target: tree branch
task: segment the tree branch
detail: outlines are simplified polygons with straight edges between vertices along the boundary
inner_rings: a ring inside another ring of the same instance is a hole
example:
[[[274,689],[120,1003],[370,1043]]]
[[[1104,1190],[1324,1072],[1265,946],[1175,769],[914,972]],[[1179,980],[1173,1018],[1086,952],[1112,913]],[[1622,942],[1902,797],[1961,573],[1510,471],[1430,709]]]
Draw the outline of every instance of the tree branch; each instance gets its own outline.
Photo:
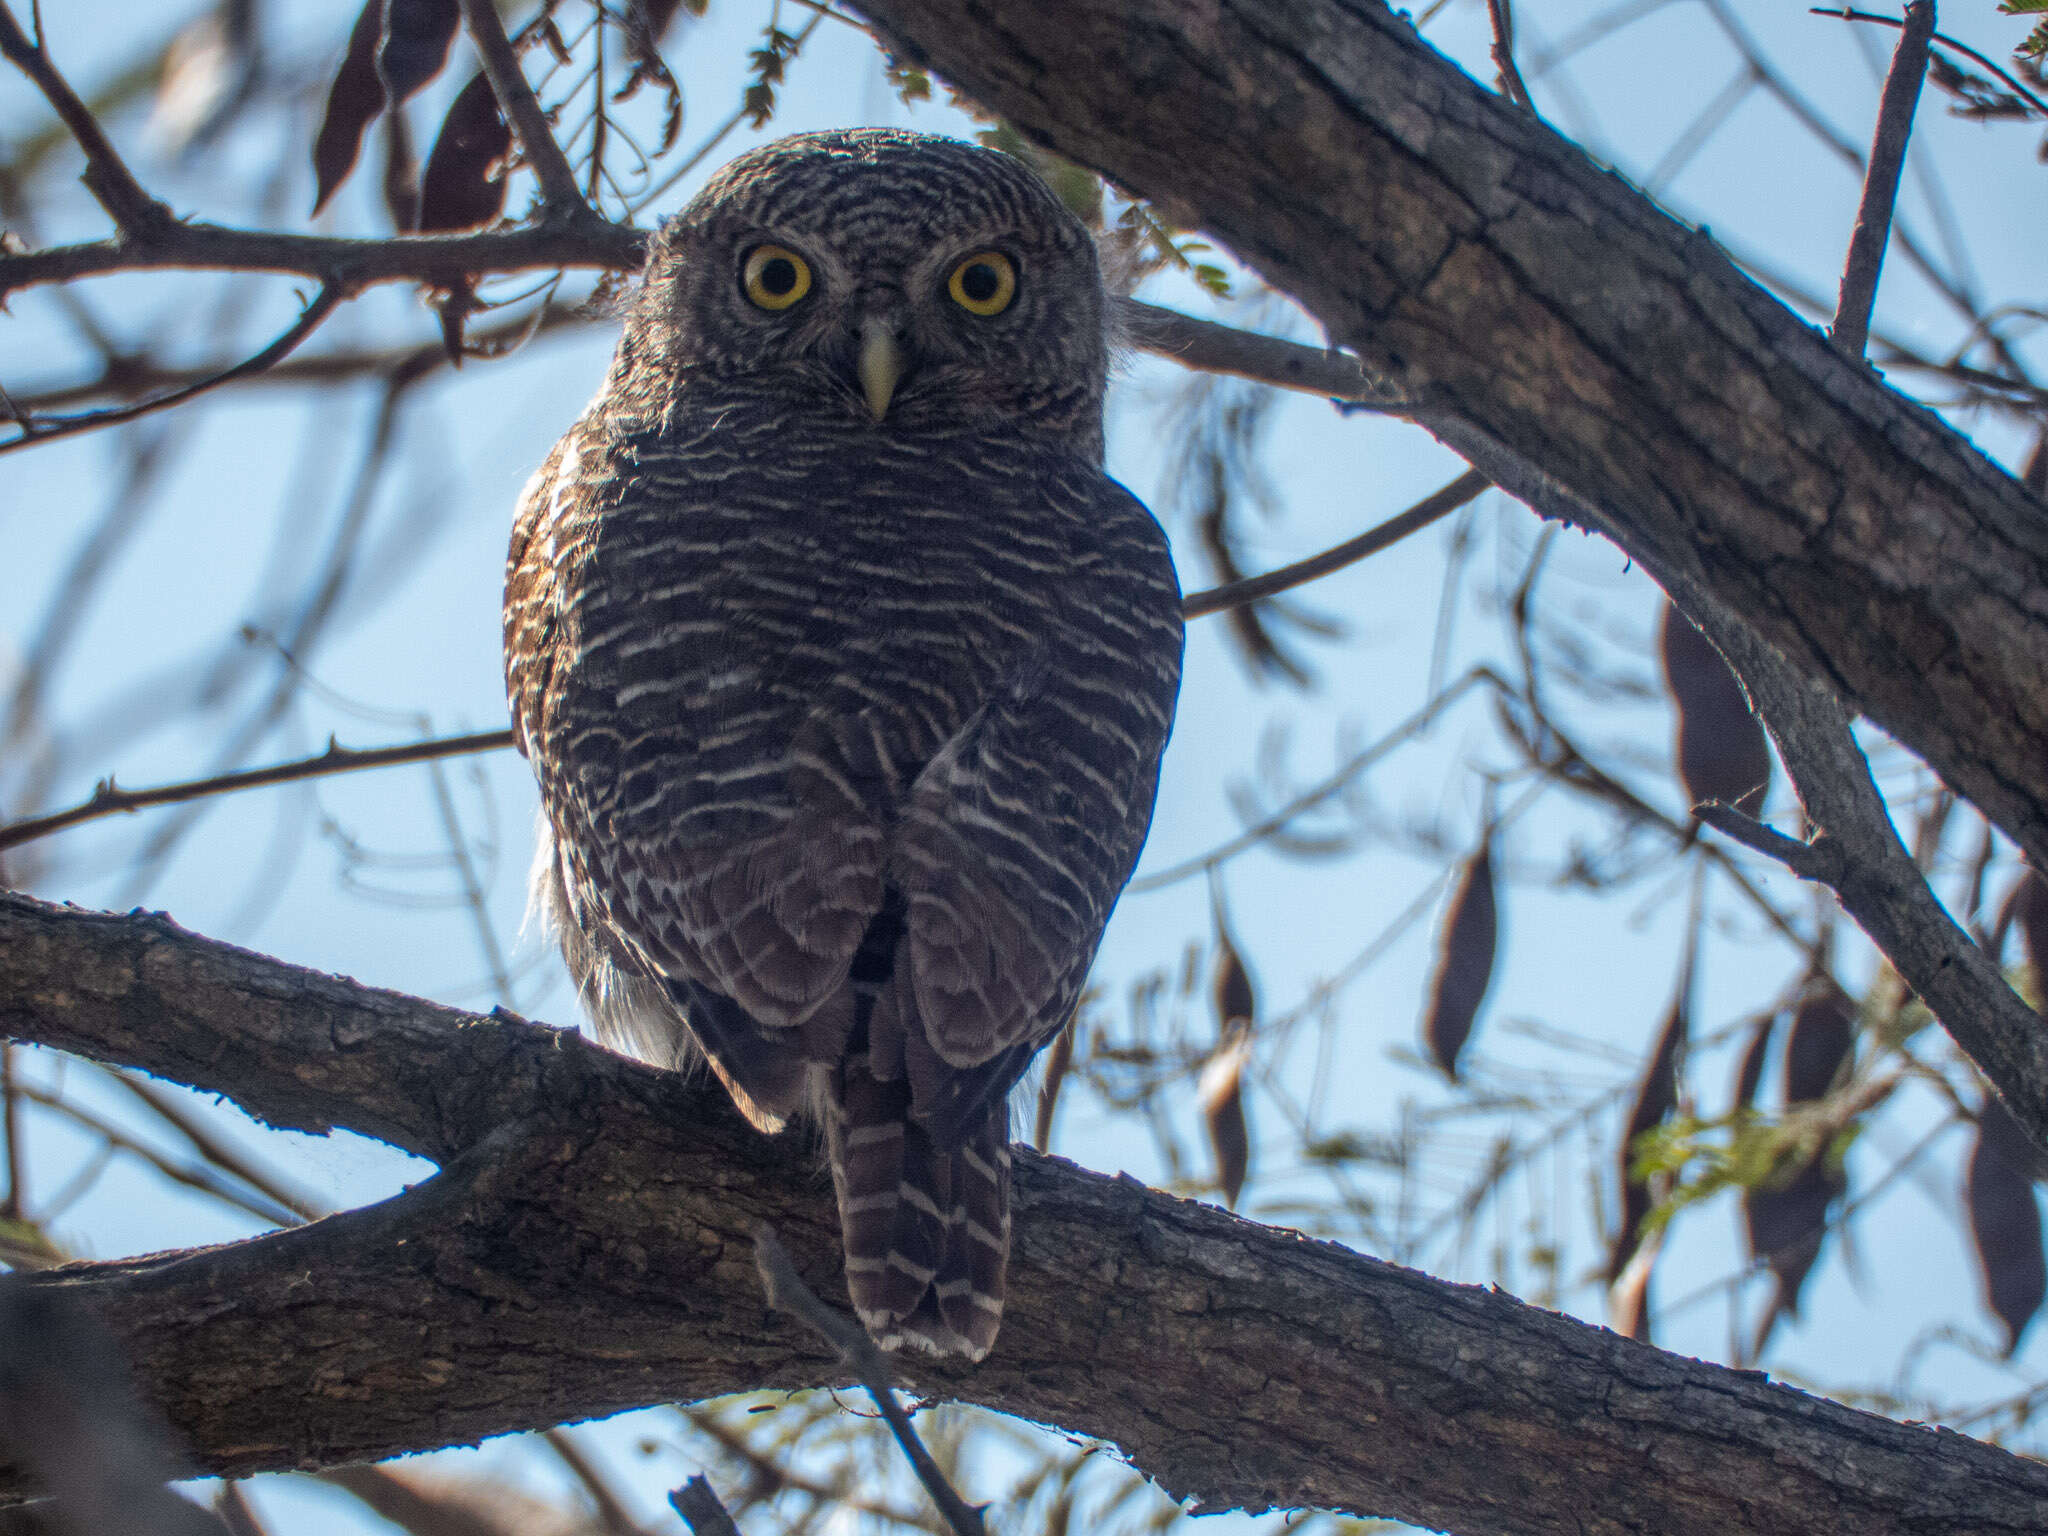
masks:
[[[86,155],[88,169],[82,179],[127,239],[147,242],[178,223],[169,208],[145,192],[99,126],[88,106],[80,99],[50,61],[38,22],[38,35],[33,41],[23,32],[4,0],[0,0],[0,54],[26,74],[44,95]]]
[[[53,419],[39,419],[30,412],[16,412],[15,419],[21,435],[0,445],[0,454],[83,432],[136,419],[140,416],[176,406],[219,386],[259,374],[288,355],[318,328],[347,295],[341,288],[329,283],[309,302],[291,326],[260,352],[226,369],[164,393],[124,405]]]
[[[260,768],[139,790],[121,790],[111,778],[100,782],[87,800],[66,810],[0,825],[0,851],[95,819],[156,806],[183,803],[247,789],[376,768],[417,763],[499,749],[513,745],[512,731],[502,730],[414,742],[398,746],[363,750],[346,749],[331,741],[327,749],[316,756]]]
[[[1930,41],[1935,27],[1935,0],[1907,0],[1904,23],[1884,85],[1858,211],[1842,276],[1831,337],[1844,352],[1860,358],[1864,352],[1912,125],[1927,67]]]
[[[844,1370],[797,1325],[763,1316],[752,1261],[751,1224],[772,1220],[813,1285],[837,1294],[838,1235],[828,1184],[801,1143],[748,1130],[714,1082],[650,1071],[554,1030],[478,1017],[312,973],[185,934],[161,917],[94,915],[0,894],[0,1030],[224,1092],[270,1123],[314,1130],[342,1123],[442,1161],[442,1173],[383,1204],[226,1247],[53,1270],[25,1281],[93,1305],[128,1349],[140,1383],[213,1474],[360,1460],[661,1401],[843,1380]],[[2048,1506],[2048,1470],[1972,1440],[1863,1414],[1742,1373],[1679,1358],[1479,1288],[1460,1287],[1018,1150],[1017,1246],[1006,1329],[984,1366],[899,1356],[908,1386],[1112,1439],[1172,1492],[1209,1508],[1326,1507],[1487,1535],[1864,1531],[1935,1536],[2036,1531]]]
[[[644,256],[645,231],[591,217],[570,229],[549,224],[470,234],[355,239],[238,229],[204,223],[177,223],[145,240],[111,240],[48,248],[19,254],[0,253],[0,298],[21,288],[97,275],[143,270],[211,270],[297,274],[354,291],[379,282],[412,281],[444,286],[469,274],[572,268],[637,269]]]
[[[574,174],[527,79],[492,0],[460,0],[465,21],[493,93],[518,136],[527,161],[540,184],[548,221],[570,225],[597,221],[597,216],[585,201]]]

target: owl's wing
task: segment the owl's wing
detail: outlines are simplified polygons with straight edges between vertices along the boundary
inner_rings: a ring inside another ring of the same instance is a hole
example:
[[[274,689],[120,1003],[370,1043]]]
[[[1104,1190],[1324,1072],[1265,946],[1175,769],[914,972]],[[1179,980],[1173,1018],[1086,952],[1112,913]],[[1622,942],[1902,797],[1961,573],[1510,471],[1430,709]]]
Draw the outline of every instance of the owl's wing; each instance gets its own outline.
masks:
[[[1108,917],[1135,864],[1150,824],[1161,752],[1172,721],[1182,652],[1178,591],[1157,527],[1139,510],[1131,550],[1109,549],[1101,576],[1065,594],[1031,653],[918,774],[891,839],[886,878],[906,899],[906,936],[888,989],[877,1003],[871,1046],[878,1072],[890,1072],[897,1047],[913,1094],[912,1112],[941,1144],[1012,1087],[1034,1053],[1064,1025],[1081,990]]]

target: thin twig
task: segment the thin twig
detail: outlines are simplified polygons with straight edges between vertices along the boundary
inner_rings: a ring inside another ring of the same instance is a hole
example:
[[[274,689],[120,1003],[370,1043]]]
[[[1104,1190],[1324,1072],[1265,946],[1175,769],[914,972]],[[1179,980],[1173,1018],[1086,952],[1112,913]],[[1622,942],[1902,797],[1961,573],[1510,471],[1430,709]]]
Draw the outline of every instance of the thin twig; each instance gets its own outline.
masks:
[[[1883,88],[1861,199],[1844,269],[1831,337],[1839,348],[1855,357],[1863,356],[1913,119],[1927,68],[1929,42],[1935,27],[1935,0],[1908,0],[1899,42]]]
[[[1692,806],[1692,814],[1700,821],[1749,848],[1776,860],[1799,877],[1831,885],[1842,875],[1840,850],[1817,833],[1816,840],[1804,841],[1782,833],[1728,803],[1716,800]]]
[[[542,1438],[568,1469],[592,1500],[600,1523],[611,1536],[644,1536],[644,1528],[631,1515],[598,1468],[576,1443],[564,1428],[559,1427],[543,1432]]]
[[[1969,59],[1993,74],[2010,90],[2043,116],[2048,118],[2048,102],[2035,95],[2022,83],[1986,56],[1966,44],[1937,31],[1932,34],[1931,42]],[[1864,22],[1902,29],[1907,24],[1900,19],[1848,8],[1824,7],[1809,7],[1809,14],[1849,21]]]
[[[350,750],[331,742],[326,751],[316,756],[262,768],[140,790],[122,790],[110,779],[101,782],[90,799],[67,810],[0,826],[0,851],[76,825],[109,815],[206,798],[255,787],[494,750],[512,745],[512,731],[504,729],[370,750]]]
[[[349,294],[340,285],[325,284],[290,327],[261,352],[219,373],[145,400],[54,419],[17,418],[22,434],[0,445],[0,454],[111,425],[126,422],[182,403],[222,385],[259,373],[288,355],[318,327]]]
[[[293,273],[354,290],[380,282],[414,281],[440,286],[474,273],[583,268],[636,269],[644,259],[646,231],[590,216],[570,228],[546,223],[521,228],[455,235],[424,235],[358,239],[238,229],[208,223],[175,223],[145,242],[118,239],[47,248],[20,254],[0,253],[0,298],[16,289],[123,271],[178,269]]]
[[[1111,310],[1118,334],[1129,344],[1199,371],[1235,376],[1291,390],[1344,401],[1401,416],[1415,417],[1422,411],[1422,403],[1366,375],[1357,357],[1207,321],[1134,299],[1114,299]]]
[[[1475,470],[1469,470],[1413,506],[1352,539],[1319,554],[1267,573],[1188,595],[1182,602],[1183,618],[1192,619],[1240,607],[1312,581],[1378,553],[1463,506],[1491,487],[1491,481]]]
[[[757,1221],[752,1228],[756,1262],[770,1307],[790,1314],[834,1345],[879,1409],[917,1477],[956,1536],[987,1536],[980,1509],[966,1503],[939,1469],[897,1399],[886,1362],[872,1338],[856,1324],[825,1304],[804,1282],[770,1223]]]
[[[82,179],[126,238],[147,242],[178,222],[169,208],[145,192],[99,126],[95,117],[49,60],[39,21],[34,41],[24,33],[4,2],[0,0],[0,54],[28,75],[50,103],[85,153],[89,165]]]
[[[182,1091],[138,1074],[117,1070],[108,1075],[142,1101],[154,1114],[180,1134],[206,1160],[305,1221],[314,1221],[330,1213],[329,1206],[291,1188],[274,1174],[239,1152],[194,1115]]]
[[[527,161],[539,183],[549,221],[575,224],[598,217],[585,201],[569,161],[556,140],[491,0],[461,0],[465,21],[493,91],[518,136]]]
[[[1533,113],[1533,101],[1513,58],[1514,28],[1511,7],[1512,0],[1486,0],[1493,33],[1491,56],[1498,72],[1501,88],[1512,102]]]

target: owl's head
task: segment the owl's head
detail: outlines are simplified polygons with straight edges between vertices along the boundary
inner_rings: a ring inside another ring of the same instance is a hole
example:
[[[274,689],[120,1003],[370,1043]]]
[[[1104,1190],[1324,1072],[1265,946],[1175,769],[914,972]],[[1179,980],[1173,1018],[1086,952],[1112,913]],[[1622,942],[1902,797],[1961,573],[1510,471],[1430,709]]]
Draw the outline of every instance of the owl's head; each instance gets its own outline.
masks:
[[[1091,234],[1028,167],[1006,154],[950,139],[884,128],[803,134],[763,146],[730,163],[656,238],[619,358],[649,392],[770,393],[796,409],[819,409],[880,431],[1012,430],[1050,432],[1099,457],[1106,354],[1103,291]]]

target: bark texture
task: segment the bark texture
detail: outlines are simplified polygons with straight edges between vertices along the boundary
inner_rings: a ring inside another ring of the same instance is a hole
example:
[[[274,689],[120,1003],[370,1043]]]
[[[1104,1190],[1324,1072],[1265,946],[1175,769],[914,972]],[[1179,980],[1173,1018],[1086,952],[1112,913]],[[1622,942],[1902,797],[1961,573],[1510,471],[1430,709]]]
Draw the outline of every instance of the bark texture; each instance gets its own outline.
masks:
[[[448,1010],[193,937],[157,915],[96,915],[0,894],[0,1032],[219,1090],[275,1126],[360,1129],[441,1161],[438,1175],[382,1204],[234,1245],[56,1270],[14,1283],[58,1290],[93,1307],[131,1352],[137,1377],[209,1473],[332,1465],[680,1398],[836,1381],[840,1373],[809,1337],[763,1309],[746,1232],[756,1218],[774,1222],[822,1295],[841,1294],[830,1188],[804,1145],[749,1131],[716,1088],[638,1067],[562,1031]],[[1867,1415],[1743,1373],[1676,1357],[1481,1288],[1457,1286],[1019,1150],[1017,1251],[1007,1321],[995,1354],[979,1369],[903,1358],[907,1385],[1110,1439],[1172,1492],[1211,1508],[1328,1507],[1474,1533],[2013,1533],[2048,1526],[2048,1469],[1962,1437]]]

